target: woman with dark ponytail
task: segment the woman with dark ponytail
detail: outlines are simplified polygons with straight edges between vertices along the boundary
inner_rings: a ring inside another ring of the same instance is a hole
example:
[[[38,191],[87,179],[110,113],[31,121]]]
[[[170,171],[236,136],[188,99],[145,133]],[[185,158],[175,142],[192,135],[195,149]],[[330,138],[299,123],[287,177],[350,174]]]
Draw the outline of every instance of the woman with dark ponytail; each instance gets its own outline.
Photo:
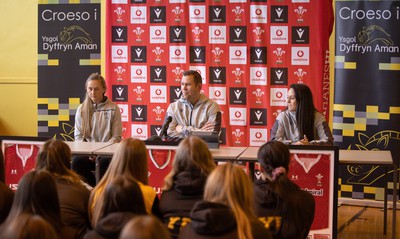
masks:
[[[274,238],[284,239],[297,238],[307,238],[312,223],[314,218],[315,202],[313,196],[309,193],[301,189],[286,176],[289,170],[290,154],[288,147],[281,142],[277,141],[270,141],[261,146],[258,152],[258,162],[260,163],[261,177],[262,179],[255,182],[255,190],[256,212],[260,221],[273,233]]]

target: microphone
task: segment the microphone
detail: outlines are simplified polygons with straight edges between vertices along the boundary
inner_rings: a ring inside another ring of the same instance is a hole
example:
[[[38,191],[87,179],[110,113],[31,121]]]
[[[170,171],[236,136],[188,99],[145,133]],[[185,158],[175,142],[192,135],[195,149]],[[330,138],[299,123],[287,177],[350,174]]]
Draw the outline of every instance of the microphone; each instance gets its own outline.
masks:
[[[166,119],[162,128],[161,135],[161,137],[163,137],[167,136],[167,131],[172,120],[172,116],[168,116]]]

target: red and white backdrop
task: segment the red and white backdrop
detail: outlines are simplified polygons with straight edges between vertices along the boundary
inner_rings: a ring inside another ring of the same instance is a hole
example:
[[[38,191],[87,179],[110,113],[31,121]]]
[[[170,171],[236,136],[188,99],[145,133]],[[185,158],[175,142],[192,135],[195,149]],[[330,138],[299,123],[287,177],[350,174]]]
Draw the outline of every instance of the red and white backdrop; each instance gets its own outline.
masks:
[[[305,83],[313,90],[316,107],[328,117],[330,84],[329,75],[329,38],[333,23],[332,0],[217,0],[211,1],[197,0],[108,0],[106,7],[106,78],[109,88],[107,93],[121,108],[124,127],[124,137],[132,137],[143,139],[161,133],[161,127],[168,105],[180,97],[180,81],[184,70],[193,69],[199,71],[203,78],[203,92],[219,104],[223,113],[222,136],[224,144],[231,146],[259,146],[270,138],[269,132],[278,113],[285,109],[287,89],[291,83]]]

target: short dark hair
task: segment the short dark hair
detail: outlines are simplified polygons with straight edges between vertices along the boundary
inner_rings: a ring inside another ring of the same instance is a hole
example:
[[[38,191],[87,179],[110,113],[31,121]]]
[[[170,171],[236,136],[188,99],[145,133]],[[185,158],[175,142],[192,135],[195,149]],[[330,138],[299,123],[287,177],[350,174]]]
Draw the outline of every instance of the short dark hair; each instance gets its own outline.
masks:
[[[188,70],[183,73],[183,76],[188,76],[192,75],[194,77],[194,81],[196,86],[199,84],[202,84],[202,77],[199,72],[198,72],[194,70]]]

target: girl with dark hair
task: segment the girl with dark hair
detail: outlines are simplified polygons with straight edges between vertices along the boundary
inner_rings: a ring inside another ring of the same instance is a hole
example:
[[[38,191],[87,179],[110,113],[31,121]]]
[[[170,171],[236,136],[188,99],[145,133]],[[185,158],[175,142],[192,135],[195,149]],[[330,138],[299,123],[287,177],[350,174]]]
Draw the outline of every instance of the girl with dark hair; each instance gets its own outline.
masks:
[[[103,202],[96,212],[98,216],[98,222],[92,231],[85,235],[84,239],[96,239],[105,238],[109,239],[113,238],[117,239],[120,233],[127,222],[138,215],[146,215],[146,211],[142,193],[139,185],[135,179],[129,176],[125,176],[120,175],[111,180],[104,190]]]
[[[327,122],[322,114],[316,110],[313,101],[313,97],[310,89],[307,85],[301,84],[292,84],[288,92],[287,99],[287,109],[279,114],[271,130],[271,140],[283,141],[297,145],[306,145],[310,144],[323,145],[333,145],[333,139],[331,131]]]
[[[159,203],[156,193],[152,187],[148,185],[148,174],[147,151],[144,142],[138,139],[128,138],[122,141],[118,146],[116,151],[113,156],[110,164],[104,176],[92,191],[89,200],[89,216],[93,228],[97,224],[101,217],[99,208],[103,208],[104,200],[107,195],[104,190],[110,182],[115,178],[122,175],[125,176],[129,176],[137,180],[144,198],[145,206],[147,213],[152,213],[158,215],[159,211],[158,207]]]
[[[270,234],[257,219],[253,210],[254,205],[253,194],[253,189],[249,178],[241,167],[230,163],[219,166],[209,175],[205,187],[203,200],[196,203],[193,208],[190,214],[191,222],[182,229],[178,238],[187,239],[209,239],[214,238],[225,239],[267,239],[272,238]]]
[[[261,173],[262,179],[255,182],[255,190],[256,211],[259,218],[262,222],[269,222],[265,225],[273,234],[275,239],[307,238],[314,217],[315,203],[313,196],[309,193],[300,189],[297,185],[290,180],[286,175],[289,170],[290,154],[288,147],[279,141],[270,141],[261,146],[258,152],[258,161],[261,167]]]
[[[138,216],[130,220],[125,226],[122,231],[119,239],[169,239],[171,238],[168,231],[164,225],[163,225],[159,219],[154,216],[150,215],[145,215],[141,216]]]
[[[84,101],[78,108],[76,112],[75,119],[74,137],[76,142],[106,142],[115,143],[121,141],[122,133],[121,113],[118,105],[112,102],[105,94],[107,89],[105,79],[98,73],[93,73],[87,78],[85,85],[86,92]],[[72,169],[84,178],[85,181],[92,186],[96,185],[95,178],[92,172],[95,167],[95,158],[87,156],[75,156],[72,161]],[[98,162],[101,175],[106,171],[110,161],[110,157],[99,157]]]
[[[32,214],[24,213],[19,216],[17,220],[12,221],[0,234],[2,239],[39,239],[37,238],[44,239],[54,239],[58,238],[56,231],[50,223],[45,220],[42,216]]]
[[[0,231],[16,222],[22,214],[37,214],[44,218],[47,222],[51,224],[60,238],[80,238],[70,228],[62,223],[59,201],[55,182],[52,176],[45,171],[41,170],[42,171],[31,171],[23,176],[18,185],[18,188],[16,192],[11,210]]]
[[[204,188],[208,176],[215,167],[215,164],[212,158],[212,156],[205,142],[200,138],[192,135],[191,137],[183,139],[180,143],[176,151],[171,172],[166,176],[163,191],[160,200],[160,212],[162,216],[164,224],[167,226],[173,238],[178,236],[181,226],[185,225],[190,220],[189,213],[195,203],[202,200]]]
[[[73,228],[82,238],[90,226],[88,215],[88,203],[90,192],[84,185],[79,176],[74,172],[70,168],[71,151],[67,144],[62,141],[54,139],[50,139],[44,143],[44,144],[40,149],[37,158],[35,170],[44,170],[51,174],[55,180],[57,188],[58,196],[60,202],[61,216],[63,223]]]

